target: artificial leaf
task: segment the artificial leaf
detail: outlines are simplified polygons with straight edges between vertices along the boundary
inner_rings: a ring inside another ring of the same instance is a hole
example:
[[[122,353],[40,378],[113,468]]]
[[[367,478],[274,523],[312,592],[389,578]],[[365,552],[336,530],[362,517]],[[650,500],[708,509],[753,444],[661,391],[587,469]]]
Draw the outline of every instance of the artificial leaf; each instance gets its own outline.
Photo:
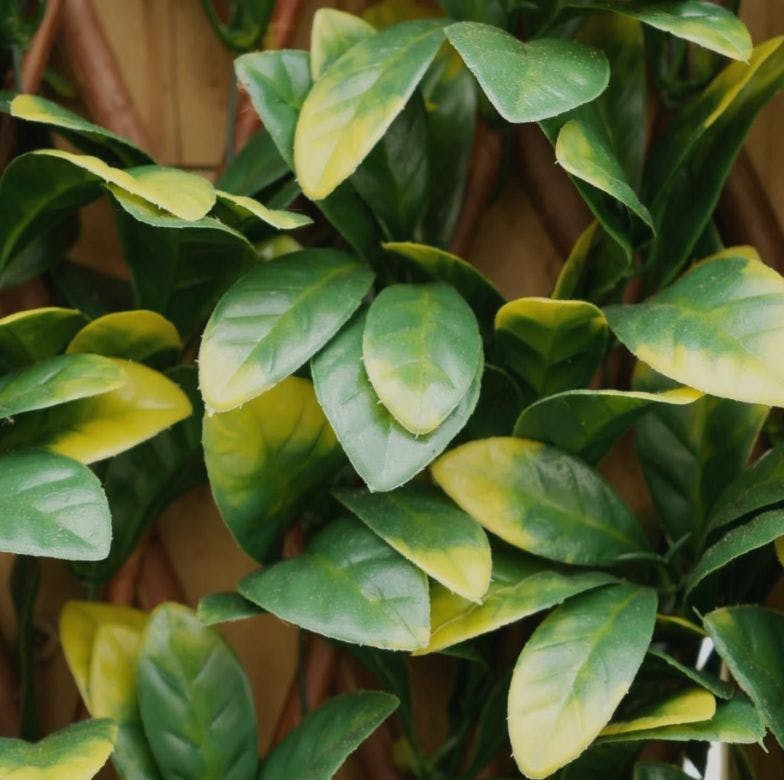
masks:
[[[704,721],[712,718],[716,711],[716,702],[714,696],[703,688],[690,688],[673,694],[637,713],[628,720],[614,721],[601,730],[601,736],[608,736],[680,724]]]
[[[99,560],[108,554],[111,537],[111,524],[108,504],[99,481],[88,468],[67,457],[42,451],[21,449],[0,455],[0,548],[5,552],[77,560]]]
[[[756,549],[772,543],[779,537],[784,535],[784,510],[777,509],[763,513],[741,526],[732,529],[704,553],[689,574],[686,585],[687,592],[691,591],[705,578],[725,566],[733,560]]]
[[[576,759],[570,763],[554,776],[558,780],[628,780],[631,767],[638,752],[634,744],[622,743],[594,743]]]
[[[217,202],[217,215],[224,218],[224,222],[231,223],[231,220],[226,218],[224,214],[230,215],[232,219],[238,221],[239,225],[232,225],[236,228],[249,219],[258,220],[267,225],[280,230],[293,230],[312,223],[311,219],[304,215],[285,210],[268,208],[259,201],[252,197],[216,190]]]
[[[720,255],[700,262],[674,284],[651,299],[640,304],[610,306],[605,309],[605,314],[614,333],[639,359],[666,376],[711,394],[749,403],[784,406],[784,373],[779,373],[777,357],[784,342],[784,326],[780,325],[784,311],[784,278],[759,261],[728,250]],[[686,341],[681,336],[682,332],[690,334]]]
[[[330,66],[355,44],[374,34],[375,28],[360,17],[332,8],[319,8],[314,15],[311,30],[310,63],[311,76],[314,82],[327,71]]]
[[[368,378],[362,362],[362,345],[365,316],[361,315],[351,323],[313,360],[311,368],[317,397],[342,446],[353,466],[372,491],[392,490],[406,482],[423,469],[441,453],[467,422],[477,403],[481,384],[481,374],[477,375],[470,390],[452,414],[430,435],[414,436],[395,420],[378,399]]]
[[[394,549],[448,589],[467,599],[476,602],[483,598],[490,582],[491,564],[490,546],[483,530],[473,519],[457,507],[437,490],[429,486],[411,484],[390,492],[373,494],[365,492],[345,490],[335,491],[337,499]]]
[[[153,163],[152,158],[129,140],[87,120],[62,106],[38,95],[28,94],[20,94],[13,99],[10,106],[10,115],[28,122],[42,123],[54,128],[61,134],[89,153],[99,156],[108,153],[111,159],[123,167]]]
[[[714,530],[720,528],[753,512],[767,508],[784,500],[784,446],[780,445],[768,451],[749,468],[741,472],[737,476],[718,497],[709,519],[709,529]]]
[[[393,285],[384,289],[373,301],[368,311],[363,334],[363,363],[369,379],[380,400],[396,420],[407,430],[416,435],[426,435],[437,429],[464,399],[483,364],[481,337],[475,316],[464,300],[453,287],[442,283],[432,283],[425,285]]]
[[[598,572],[565,571],[534,557],[495,551],[493,555],[491,583],[480,604],[471,602],[440,585],[432,585],[430,594],[431,614],[431,635],[429,645],[417,654],[436,652],[515,622],[530,615],[556,605],[581,592],[614,582],[610,575]]]
[[[289,166],[281,156],[267,128],[262,128],[254,134],[246,144],[227,164],[216,183],[216,187],[222,191],[240,195],[254,196],[269,186],[278,182],[289,172]]]
[[[302,723],[288,734],[266,759],[259,775],[259,780],[291,780],[295,778],[307,778],[311,780],[330,780],[346,759],[397,707],[398,701],[394,696],[380,691],[361,691],[356,693],[335,697],[308,715]]]
[[[734,696],[734,690],[732,686],[704,669],[695,669],[682,663],[669,654],[653,646],[649,650],[643,667],[643,671],[651,670],[652,675],[657,677],[671,675],[686,679],[700,686],[717,697],[728,700]]]
[[[261,614],[262,610],[255,604],[236,592],[217,592],[202,597],[198,603],[197,616],[203,624],[209,626],[225,622],[229,622],[246,619]]]
[[[707,518],[719,494],[743,469],[768,411],[766,407],[706,396],[687,406],[658,405],[636,423],[637,450],[643,471],[661,519],[672,540],[676,541],[688,534],[693,535],[689,545],[697,546],[706,532]],[[663,392],[677,386],[638,362],[633,377],[634,389],[651,392]]]
[[[509,730],[515,759],[521,771],[530,778],[545,778],[583,752],[599,734],[628,689],[642,661],[653,631],[657,596],[653,590],[618,583],[574,597],[549,615],[537,628],[523,649],[514,670],[509,695]]]
[[[46,307],[27,310],[8,315],[0,319],[0,366],[4,370],[20,366],[28,365],[57,354],[65,348],[73,336],[87,321],[84,315],[73,309],[54,307]]]
[[[144,533],[170,503],[193,486],[206,482],[201,443],[202,424],[202,408],[197,386],[196,369],[192,366],[179,366],[167,372],[167,377],[175,382],[187,396],[194,409],[193,414],[142,443],[111,458],[103,474],[103,482],[112,515],[112,542],[109,554],[104,560],[87,564],[76,564],[72,566],[78,577],[93,583],[104,583],[112,578],[136,548]]]
[[[523,404],[522,394],[517,384],[507,372],[493,365],[485,364],[479,400],[473,413],[460,436],[460,441],[510,435]]]
[[[348,51],[316,82],[303,103],[297,124],[294,145],[294,157],[297,176],[305,195],[314,200],[322,200],[352,174],[381,138],[408,101],[444,41],[441,23],[433,21],[412,21],[393,26],[359,42]],[[330,117],[330,122],[324,122],[324,116]]]
[[[454,501],[491,532],[517,547],[544,558],[578,565],[607,565],[619,560],[625,555],[649,551],[649,545],[641,528],[629,510],[612,489],[593,469],[573,457],[554,448],[529,440],[499,437],[467,443],[445,454],[431,467],[434,479]]]
[[[91,353],[141,362],[161,366],[174,361],[184,347],[176,328],[164,317],[156,312],[145,310],[127,311],[110,313],[97,318],[89,323],[77,333],[68,345],[66,352],[70,354],[81,353]]]
[[[456,256],[439,248],[411,242],[389,242],[384,244],[384,248],[392,253],[390,258],[396,268],[421,282],[434,281],[443,282],[453,286],[473,309],[481,324],[493,323],[496,312],[505,302],[504,298],[491,282],[470,264]]]
[[[304,378],[290,377],[275,387],[234,410],[204,417],[204,451],[212,491],[222,517],[239,545],[256,560],[266,562],[275,551],[287,526],[316,488],[332,477],[344,462],[334,434],[318,403],[311,383]]]
[[[133,308],[131,284],[124,279],[69,260],[60,260],[49,272],[49,278],[54,289],[55,299],[82,312],[86,317],[95,318],[114,311],[129,310]]]
[[[330,523],[314,537],[303,555],[281,562],[250,575],[238,583],[242,595],[282,619],[310,631],[343,641],[385,649],[414,650],[426,644],[429,636],[429,610],[426,577],[357,519],[341,518]]]
[[[521,412],[515,424],[514,431],[515,436],[532,439],[551,444],[592,464],[598,462],[610,449],[612,445],[632,424],[658,404],[684,405],[692,403],[702,397],[702,392],[683,387],[658,393],[612,390],[572,390],[548,396],[530,405]]]
[[[530,400],[586,385],[590,380],[603,357],[607,339],[607,324],[600,310],[586,301],[566,301],[541,298],[522,298],[506,304],[497,312],[495,321],[496,341],[496,352],[501,363],[509,368],[525,385],[526,392]]]
[[[256,777],[258,761],[258,728],[250,684],[234,653],[215,630],[202,625],[190,610],[180,605],[164,603],[152,613],[145,630],[138,662],[138,695],[144,730],[162,775],[203,780],[252,780]]]
[[[219,301],[205,329],[199,355],[200,385],[208,410],[227,411],[265,392],[298,368],[329,341],[357,308],[373,281],[372,271],[352,257],[338,250],[312,249],[285,255],[255,268],[235,283]]]
[[[450,25],[445,29],[447,37],[476,77],[488,98],[504,119],[512,123],[534,122],[563,113],[597,97],[607,86],[609,79],[609,66],[605,57],[600,51],[580,43],[556,38],[544,38],[522,43],[513,36],[492,26],[475,22],[463,22]]]
[[[60,780],[67,778],[74,780],[89,780],[95,776],[108,759],[112,751],[117,731],[116,725],[108,719],[77,722],[35,743],[31,743],[18,739],[0,738],[0,773],[9,780]]]
[[[224,18],[219,11],[222,7],[218,4],[214,5],[214,0],[202,0],[202,5],[205,9],[213,28],[226,46],[234,51],[242,51],[251,50],[258,47],[270,25],[271,18],[275,8],[275,0],[241,0],[233,3],[229,9],[221,9],[228,11],[228,19]]]
[[[43,360],[30,366],[14,370],[0,377],[0,417],[8,418],[25,412],[53,407],[67,402],[100,394],[121,387],[125,382],[125,375],[121,366],[115,362],[96,355],[61,355]]]
[[[781,693],[784,686],[784,666],[781,648],[784,641],[784,614],[758,606],[723,607],[706,615],[703,621],[720,656],[726,663],[737,682],[758,708],[780,745],[784,745],[784,704]]]
[[[113,456],[147,439],[191,414],[191,403],[179,387],[164,375],[137,363],[113,359],[124,374],[126,382],[117,389],[50,408],[16,416],[13,427],[0,431],[0,449],[4,450],[22,445],[44,448],[88,464]]]

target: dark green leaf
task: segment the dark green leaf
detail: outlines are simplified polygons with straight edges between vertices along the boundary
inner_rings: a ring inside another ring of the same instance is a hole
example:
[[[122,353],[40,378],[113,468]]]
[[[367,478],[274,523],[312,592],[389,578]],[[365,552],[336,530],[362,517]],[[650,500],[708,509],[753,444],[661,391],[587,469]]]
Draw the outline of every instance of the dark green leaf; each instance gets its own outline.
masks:
[[[210,626],[221,623],[242,620],[261,614],[262,610],[255,604],[236,592],[217,592],[202,597],[198,602],[197,616],[204,625]]]

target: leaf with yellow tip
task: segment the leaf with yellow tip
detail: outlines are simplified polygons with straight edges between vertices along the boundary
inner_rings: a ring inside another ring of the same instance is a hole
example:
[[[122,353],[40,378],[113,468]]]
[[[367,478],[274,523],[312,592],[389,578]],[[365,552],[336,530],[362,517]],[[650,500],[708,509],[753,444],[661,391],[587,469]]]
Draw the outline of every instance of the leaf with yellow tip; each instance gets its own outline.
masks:
[[[5,780],[89,780],[97,774],[111,754],[117,733],[117,727],[111,720],[103,719],[77,722],[35,743],[31,743],[18,739],[0,738],[0,776]]]
[[[313,82],[317,81],[337,59],[355,44],[375,33],[375,28],[360,17],[332,8],[319,8],[314,15],[311,30],[310,69]]]
[[[56,307],[44,307],[14,313],[0,319],[0,365],[4,370],[30,364],[58,354],[66,347],[73,335],[87,323],[87,318],[78,310]]]
[[[441,22],[428,20],[402,23],[360,41],[334,64],[313,87],[303,103],[297,124],[294,143],[294,160],[297,177],[305,195],[314,200],[322,200],[351,175],[380,139],[406,104],[445,40]]]
[[[443,455],[431,467],[434,479],[454,501],[491,532],[513,545],[541,557],[577,565],[598,565],[609,564],[631,553],[648,552],[649,545],[636,519],[610,486],[589,466],[560,450],[529,440],[499,437],[467,443]]]
[[[251,218],[258,220],[279,230],[293,230],[312,223],[311,219],[305,215],[281,209],[270,209],[254,198],[247,196],[231,194],[217,189],[216,193],[219,209],[225,209],[238,215],[242,221]],[[219,210],[217,215],[221,215]]]
[[[431,585],[430,593],[431,611],[431,635],[429,645],[415,653],[418,655],[436,652],[490,632],[560,603],[566,599],[579,593],[614,581],[613,577],[604,573],[559,569],[537,558],[497,551],[493,554],[492,577],[489,588],[477,605],[439,585]]]
[[[112,312],[97,318],[89,323],[77,333],[68,345],[66,352],[70,354],[81,353],[88,353],[132,360],[142,363],[150,363],[160,366],[172,362],[183,348],[182,341],[174,325],[159,313],[142,309],[133,311]]]
[[[125,374],[126,382],[117,389],[87,398],[77,400],[48,409],[26,413],[15,418],[15,425],[0,432],[0,449],[8,449],[22,445],[47,449],[85,463],[90,463],[113,456],[142,442],[192,414],[191,404],[184,392],[173,382],[161,373],[140,364],[112,358]]]
[[[628,584],[615,584],[577,595],[554,611],[538,626],[520,654],[513,673],[508,699],[508,723],[514,758],[522,773],[533,780],[545,779],[581,754],[598,736],[627,692],[642,662],[652,635],[657,601],[655,591]]]
[[[644,709],[629,720],[611,722],[601,731],[600,736],[611,736],[673,725],[711,720],[716,711],[716,700],[710,692],[702,688],[692,688],[684,691],[680,691],[653,705]]]
[[[393,491],[376,494],[352,490],[338,490],[333,492],[337,499],[394,549],[448,589],[473,602],[480,601],[489,587],[491,568],[491,555],[489,543],[483,529],[469,516],[456,506],[439,491],[427,485],[411,484]]]

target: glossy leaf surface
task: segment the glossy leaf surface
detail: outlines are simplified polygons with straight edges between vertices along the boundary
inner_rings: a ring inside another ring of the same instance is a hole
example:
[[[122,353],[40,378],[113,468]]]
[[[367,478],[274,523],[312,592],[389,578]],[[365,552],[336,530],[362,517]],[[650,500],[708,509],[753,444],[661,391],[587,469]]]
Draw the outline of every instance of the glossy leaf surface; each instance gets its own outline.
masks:
[[[0,738],[0,773],[9,780],[61,780],[66,777],[75,780],[89,780],[94,777],[105,763],[112,751],[117,730],[115,724],[108,719],[77,722],[36,743],[31,743],[18,739]]]
[[[77,310],[57,307],[45,307],[23,311],[8,315],[0,319],[0,365],[5,370],[15,367],[24,366],[55,355],[64,350],[70,340],[87,322],[86,317]]]
[[[613,582],[611,575],[595,572],[564,571],[535,558],[496,551],[493,556],[492,577],[489,588],[479,604],[469,601],[439,585],[432,585],[430,594],[431,612],[431,642],[421,653],[435,652],[497,629],[560,603],[581,592]]]
[[[437,429],[464,399],[482,365],[482,343],[476,318],[462,297],[449,285],[434,283],[426,285],[393,285],[384,289],[373,301],[368,311],[363,334],[363,364],[374,390],[385,407],[404,428],[415,435],[426,435]]]
[[[735,692],[733,687],[730,683],[726,682],[705,669],[696,669],[681,662],[671,655],[652,646],[648,651],[643,670],[651,669],[651,673],[660,676],[670,676],[688,680],[711,692],[714,696],[724,699],[731,699]]]
[[[784,660],[781,649],[784,638],[784,615],[776,611],[752,605],[723,608],[710,613],[704,619],[704,624],[715,644],[717,652],[726,663],[736,681],[755,703],[780,745],[784,743],[784,704],[781,693],[784,682]]]
[[[286,621],[311,631],[342,641],[386,649],[413,650],[426,644],[429,634],[429,611],[426,576],[357,520],[345,518],[333,521],[313,538],[304,554],[293,559],[281,562],[250,575],[238,584],[242,595]]]
[[[314,15],[311,30],[310,63],[311,76],[314,82],[318,80],[336,60],[355,44],[375,33],[374,27],[360,17],[332,8],[319,8]]]
[[[236,410],[204,417],[204,451],[212,491],[222,516],[239,545],[256,560],[267,561],[281,540],[286,527],[313,492],[341,467],[343,458],[335,436],[318,404],[311,382],[298,377],[291,377]]]
[[[197,615],[200,621],[205,625],[209,626],[221,623],[242,620],[261,614],[262,610],[256,605],[236,592],[216,592],[203,597],[199,600]]]
[[[629,733],[672,725],[704,721],[712,718],[716,711],[716,702],[714,696],[704,688],[691,688],[676,693],[634,715],[628,720],[612,722],[602,730],[601,735],[606,736]]]
[[[323,199],[354,172],[403,109],[443,42],[443,31],[439,23],[431,21],[415,21],[400,24],[360,41],[336,62],[313,87],[304,101],[297,125],[294,146],[295,169],[304,193],[313,200]]]
[[[585,301],[564,301],[541,298],[522,298],[506,304],[497,312],[495,323],[497,355],[502,363],[524,382],[530,400],[587,385],[603,357],[607,338],[607,324],[600,310]]]
[[[13,427],[0,434],[0,448],[7,449],[23,445],[44,448],[84,463],[90,463],[113,456],[142,442],[192,414],[191,403],[181,389],[164,375],[142,365],[128,361],[117,361],[127,381],[117,389],[43,410],[27,413],[16,418]]]
[[[499,437],[468,443],[448,452],[431,467],[434,479],[454,501],[491,532],[513,545],[539,556],[567,563],[586,565],[608,564],[627,554],[648,551],[648,543],[635,518],[607,483],[592,469],[580,461],[551,447],[529,440]]]
[[[254,198],[248,196],[229,193],[218,190],[216,192],[219,209],[218,213],[222,217],[221,209],[234,214],[241,220],[254,219],[279,230],[293,230],[311,224],[312,220],[305,215],[286,210],[269,208]]]
[[[437,429],[427,436],[414,436],[398,423],[379,401],[367,376],[362,361],[362,340],[365,318],[360,315],[342,331],[312,362],[314,385],[318,399],[352,465],[372,491],[386,491],[398,487],[418,473],[440,454],[463,427],[476,406],[481,383],[481,375],[477,376],[469,392],[457,408]]]
[[[182,349],[183,345],[177,330],[172,323],[156,312],[145,310],[135,310],[109,313],[92,321],[77,333],[67,347],[67,353],[91,353],[158,365],[164,365],[176,359]]]
[[[490,583],[491,561],[490,546],[483,530],[473,519],[457,507],[439,491],[428,486],[411,484],[390,492],[376,494],[346,490],[334,491],[338,500],[392,547],[434,579],[461,596],[475,602],[482,598]]]
[[[227,411],[265,392],[298,368],[329,341],[356,309],[372,283],[373,276],[369,269],[347,254],[335,250],[315,249],[285,255],[255,268],[230,288],[217,305],[204,332],[199,358],[200,387],[208,409]]]
[[[111,525],[109,507],[99,481],[89,469],[72,459],[44,451],[21,449],[0,455],[0,548],[5,552],[77,560],[99,560],[108,554],[111,537]]]
[[[276,747],[264,762],[258,780],[290,780],[294,778],[307,778],[311,780],[330,780],[346,759],[397,707],[398,701],[394,696],[378,691],[362,691],[333,698],[313,712]]]
[[[447,26],[446,32],[447,37],[476,77],[488,98],[504,119],[512,123],[534,122],[566,112],[597,97],[607,86],[609,79],[609,66],[603,54],[597,50],[576,42],[546,37],[523,44],[511,35],[492,26],[474,22],[463,22]]]
[[[655,591],[630,585],[612,585],[575,597],[552,613],[541,623],[525,646],[515,666],[509,696],[509,728],[515,760],[523,773],[532,778],[545,778],[583,752],[599,734],[628,689],[642,661],[653,631],[656,603]]]
[[[234,653],[216,631],[202,625],[188,608],[174,604],[163,604],[153,612],[146,627],[138,663],[139,702],[145,733],[163,775],[204,780],[252,780],[256,775],[258,758],[257,723],[250,685]]]

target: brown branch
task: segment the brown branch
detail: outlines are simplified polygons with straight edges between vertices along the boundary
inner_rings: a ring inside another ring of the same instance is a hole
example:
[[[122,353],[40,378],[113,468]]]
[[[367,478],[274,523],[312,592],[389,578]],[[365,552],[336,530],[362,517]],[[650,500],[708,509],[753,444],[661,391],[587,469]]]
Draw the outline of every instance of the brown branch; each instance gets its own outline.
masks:
[[[185,603],[186,599],[180,582],[175,572],[169,556],[157,534],[153,533],[142,558],[139,574],[138,589],[138,600],[141,607],[146,611],[151,611],[162,602],[169,601]]]
[[[464,257],[469,253],[481,217],[497,181],[501,163],[503,144],[501,132],[489,129],[480,119],[477,126],[473,149],[471,166],[464,199],[450,246],[450,251],[459,256]]]
[[[43,77],[60,24],[63,7],[63,0],[47,0],[42,20],[23,59],[21,78],[21,91],[25,93],[35,93],[39,90]]]
[[[719,214],[723,237],[730,244],[750,244],[758,250],[763,260],[769,265],[779,271],[784,270],[784,232],[761,180],[748,154],[745,149],[740,152],[728,178],[719,203]]]
[[[60,39],[67,59],[80,90],[82,100],[93,121],[129,139],[143,148],[151,148],[150,139],[134,105],[123,76],[90,0],[65,0],[62,15]]]
[[[554,151],[541,130],[534,124],[523,124],[515,128],[518,156],[523,182],[534,206],[539,212],[544,226],[555,248],[562,257],[567,257],[577,239],[592,220],[590,212],[564,170],[555,163]]]
[[[120,605],[130,605],[134,603],[141,570],[150,538],[148,533],[140,541],[136,548],[117,572],[107,584],[104,597],[107,602]]]
[[[0,637],[0,736],[7,737],[15,737],[19,734],[20,722],[19,702],[20,696],[18,681],[10,657],[2,637]]]

